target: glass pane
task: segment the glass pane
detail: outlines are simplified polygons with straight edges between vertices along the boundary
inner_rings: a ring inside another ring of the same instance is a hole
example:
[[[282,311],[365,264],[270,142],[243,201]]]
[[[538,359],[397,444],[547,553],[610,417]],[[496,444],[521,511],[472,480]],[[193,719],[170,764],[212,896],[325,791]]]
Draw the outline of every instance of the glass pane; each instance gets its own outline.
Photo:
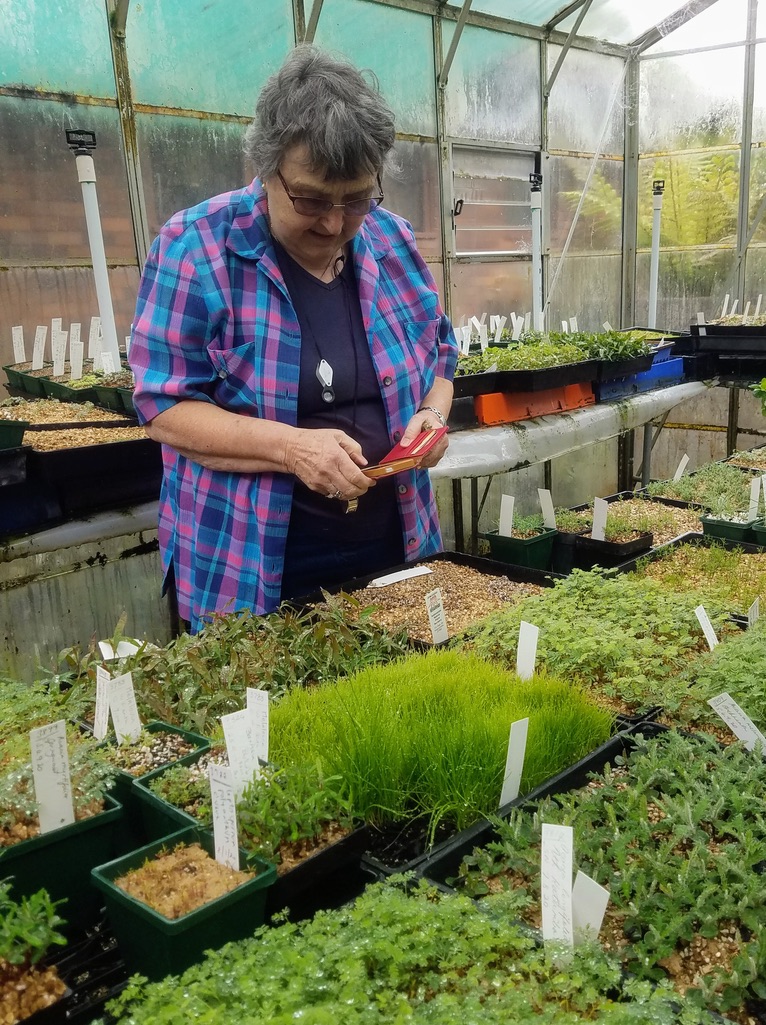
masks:
[[[639,3],[634,0],[594,0],[580,28],[580,34],[621,43],[630,42],[654,26],[660,24],[682,6],[682,0],[643,0]],[[575,12],[557,27],[564,31],[569,31],[575,22],[579,12]],[[665,27],[668,31],[673,26],[669,25]]]
[[[489,315],[502,315],[508,317],[512,310],[521,315],[531,310],[532,302],[531,275],[531,261],[519,261],[510,263],[461,264],[453,263],[451,268],[452,312],[453,322],[458,323],[461,317],[480,316],[484,311]]]
[[[747,14],[748,0],[718,0],[713,6],[698,14],[683,26],[668,34],[655,45],[645,52],[649,53],[675,51],[732,42],[744,42],[747,34]]]
[[[588,51],[571,48],[567,54],[552,89],[549,104],[549,150],[563,149],[594,153],[599,142],[606,114],[616,90],[610,121],[601,146],[600,153],[622,155],[624,150],[624,113],[623,90],[617,87],[623,76],[624,62],[619,58],[605,56]],[[550,46],[548,50],[548,69],[550,73],[559,57],[562,47]]]
[[[23,325],[27,354],[30,359],[35,329],[38,324],[49,324],[52,317],[62,317],[64,331],[74,322],[80,322],[83,339],[87,341],[90,318],[99,314],[92,269],[88,267],[12,268],[0,274],[0,360],[12,363],[11,326]],[[114,268],[108,271],[118,338],[122,347],[134,315],[139,279],[138,266]]]
[[[60,261],[90,258],[81,188],[78,182],[75,159],[66,145],[64,131],[69,128],[92,129],[98,138],[95,159],[98,198],[107,258],[134,261],[136,257],[128,200],[126,177],[116,108],[63,104],[53,101],[0,97],[0,180],[14,185],[0,208],[0,254],[13,260]]]
[[[746,257],[745,294],[745,301],[751,301],[751,313],[755,313],[760,296],[760,314],[766,313],[766,247],[755,247],[751,245]]]
[[[766,157],[766,150],[758,148],[753,148],[752,153],[750,192],[750,212],[748,232],[752,229],[756,219],[760,216],[759,224],[755,232],[751,245],[766,242],[766,213],[763,212],[762,205],[766,206]]]
[[[395,113],[397,130],[406,133],[436,136],[432,19],[427,16],[378,4],[360,3],[356,0],[325,0],[321,11],[316,38],[317,44],[346,54],[358,67],[372,70],[378,80],[381,92]]]
[[[732,250],[691,250],[682,252],[661,252],[658,291],[657,325],[661,328],[672,330],[688,329],[690,324],[696,321],[697,312],[704,312],[709,321],[720,314],[725,291],[732,292],[735,256]],[[640,253],[637,258],[636,319],[639,324],[645,324],[648,313],[648,302],[650,259],[650,253]]]
[[[456,218],[456,252],[463,253],[531,252],[531,218],[529,174],[534,171],[534,159],[531,155],[453,147],[453,181],[454,201],[463,200],[462,212]]]
[[[661,243],[665,247],[731,244],[736,237],[739,191],[740,152],[730,151],[641,159],[639,166],[639,212],[638,243],[640,247],[650,247],[653,216],[652,183],[653,179],[664,179],[665,187],[662,221]]]
[[[546,23],[564,6],[564,0],[473,0],[471,8],[472,12],[489,14],[515,21],[539,26]],[[452,0],[456,5],[460,0]]]
[[[570,253],[597,252],[621,252],[622,230],[623,161],[600,160],[593,175],[570,246]],[[551,188],[551,253],[561,253],[571,226],[591,164],[587,158],[552,157],[549,161]]]
[[[589,256],[589,255],[568,255],[551,299],[549,318],[551,329],[559,329],[562,321],[576,315],[579,329],[593,331],[602,331],[605,321],[617,327],[620,322],[622,260],[620,255]],[[551,280],[556,271],[558,261],[551,260]]]
[[[400,169],[395,176],[387,175],[383,177],[384,206],[409,221],[414,229],[419,250],[425,258],[442,257],[440,199],[438,168],[438,149],[436,144],[398,140],[393,150]]]
[[[243,125],[238,124],[164,115],[137,114],[137,130],[149,228],[155,235],[164,222],[175,212],[223,192],[238,188],[251,179],[245,172],[242,148]]]
[[[756,47],[756,64],[753,121],[753,142],[766,142],[766,44],[762,44]],[[763,5],[766,10],[766,0]]]
[[[742,106],[744,75],[744,48],[736,47],[726,50],[641,61],[640,129],[640,148],[642,152],[716,145],[738,142],[741,138]]]
[[[539,44],[535,41],[466,25],[450,71],[446,92],[448,134],[457,138],[480,139],[534,146],[540,146],[540,87]],[[445,54],[448,49],[454,30],[453,23],[443,23]]]
[[[248,19],[239,0],[186,0],[182,3],[169,3],[164,0],[143,0],[130,5],[126,31],[128,56],[135,101],[157,105],[248,115],[254,111],[258,93],[268,76],[277,70],[294,41],[291,0],[271,0],[266,4],[258,4],[257,25]]]
[[[75,0],[45,0],[44,4],[26,0],[4,0],[0,5],[0,84],[30,86],[45,90],[115,97],[115,85],[105,4]]]
[[[756,34],[758,38],[766,37],[766,4],[762,3],[759,3],[757,21],[757,27]]]

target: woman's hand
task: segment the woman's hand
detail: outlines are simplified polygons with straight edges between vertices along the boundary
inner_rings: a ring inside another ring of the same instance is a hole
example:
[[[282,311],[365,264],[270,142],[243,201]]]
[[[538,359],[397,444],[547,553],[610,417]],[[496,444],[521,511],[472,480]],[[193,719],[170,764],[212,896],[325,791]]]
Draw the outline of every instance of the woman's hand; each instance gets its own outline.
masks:
[[[360,467],[366,466],[367,462],[358,443],[342,431],[335,429],[295,429],[286,447],[285,460],[287,471],[298,477],[308,488],[326,496],[348,501],[359,497],[376,483],[361,472]]]
[[[435,417],[429,410],[425,409],[416,413],[409,422],[401,441],[401,446],[407,446],[413,443],[422,431],[440,426]],[[418,465],[421,468],[433,467],[442,459],[448,449],[449,443],[447,435],[444,435],[431,450],[424,455]]]

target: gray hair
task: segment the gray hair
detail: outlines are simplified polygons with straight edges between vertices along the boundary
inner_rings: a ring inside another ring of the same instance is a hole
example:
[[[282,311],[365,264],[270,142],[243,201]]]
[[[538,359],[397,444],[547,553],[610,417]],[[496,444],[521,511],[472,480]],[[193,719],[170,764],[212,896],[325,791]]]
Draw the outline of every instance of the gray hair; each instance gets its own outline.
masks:
[[[372,86],[360,71],[344,58],[336,57],[313,46],[302,44],[292,50],[279,71],[268,79],[258,98],[255,117],[245,133],[244,150],[252,165],[253,170],[262,180],[274,176],[289,147],[302,144],[307,147],[312,170],[322,174],[326,180],[351,180],[369,174],[376,175],[382,171],[395,140],[394,115],[379,93],[376,80]]]

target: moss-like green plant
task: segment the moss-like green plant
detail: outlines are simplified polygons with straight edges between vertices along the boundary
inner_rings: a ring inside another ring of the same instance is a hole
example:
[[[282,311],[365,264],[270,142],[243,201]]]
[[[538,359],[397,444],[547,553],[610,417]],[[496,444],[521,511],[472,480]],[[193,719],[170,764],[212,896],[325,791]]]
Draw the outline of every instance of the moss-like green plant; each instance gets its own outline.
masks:
[[[699,504],[709,509],[715,509],[717,515],[737,515],[747,511],[749,504],[751,478],[736,467],[726,463],[711,463],[677,481],[651,482],[646,491],[652,496],[660,496]]]
[[[334,685],[291,692],[272,712],[272,752],[277,765],[302,764],[308,756],[321,759],[326,772],[340,777],[353,812],[373,823],[428,813],[434,825],[443,818],[462,828],[499,805],[511,722],[529,716],[529,734],[522,786],[523,793],[588,752],[609,737],[612,715],[595,705],[577,686],[541,675],[525,683],[503,669],[473,655],[451,651],[435,651],[364,670]]]
[[[745,613],[757,596],[766,594],[766,560],[761,554],[745,553],[740,549],[729,550],[717,543],[703,546],[685,544],[672,549],[659,558],[645,562],[639,566],[635,577],[656,581],[669,591],[680,593],[693,591],[704,604],[739,613]]]

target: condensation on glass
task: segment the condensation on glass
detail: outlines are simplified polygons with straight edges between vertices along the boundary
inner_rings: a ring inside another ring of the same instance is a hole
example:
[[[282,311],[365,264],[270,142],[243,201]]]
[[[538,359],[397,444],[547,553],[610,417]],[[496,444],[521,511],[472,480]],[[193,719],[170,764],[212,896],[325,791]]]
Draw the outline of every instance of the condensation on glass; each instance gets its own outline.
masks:
[[[598,161],[590,182],[570,245],[569,253],[620,253],[622,241],[623,161],[603,158]],[[560,254],[565,244],[593,161],[587,158],[552,156],[546,165],[550,179],[550,245],[552,254]]]
[[[415,233],[418,249],[425,258],[442,258],[440,194],[438,168],[438,150],[436,144],[398,140],[394,148],[394,159],[397,166],[395,173],[383,177],[383,189],[385,196],[384,206],[409,221]]]
[[[718,45],[734,42],[743,42],[746,38],[748,0],[719,0],[706,10],[702,11],[684,25],[662,37],[660,41],[645,52],[649,54],[672,51],[678,51],[711,45],[711,41]]]
[[[599,144],[601,154],[622,155],[624,151],[624,90],[618,86],[623,76],[624,61],[620,58],[611,57],[573,47],[568,52],[552,88],[548,112],[549,150],[562,150],[595,153]],[[552,45],[548,49],[548,68],[549,75],[561,53],[561,47]],[[611,102],[612,113],[602,140],[603,124]]]
[[[591,331],[601,331],[605,322],[618,326],[620,321],[622,258],[620,254],[604,255],[594,255],[582,253],[569,253],[550,301],[549,322],[553,330],[560,328],[562,321],[577,317],[578,328]],[[550,273],[551,280],[557,269],[558,261],[551,258]]]
[[[657,323],[658,327],[676,330],[687,330],[690,323],[696,322],[696,312],[703,311],[708,320],[720,315],[722,299],[726,291],[733,291],[733,274],[736,256],[732,248],[722,249],[660,252]],[[637,260],[636,301],[636,318],[639,323],[645,323],[648,312],[650,253],[639,253]]]
[[[541,101],[539,45],[537,41],[487,30],[470,25],[465,27],[450,72],[446,89],[448,133],[455,138],[513,143],[532,146],[540,146],[540,107]],[[443,47],[446,53],[454,31],[454,24],[443,22]]]
[[[81,188],[78,180],[75,159],[66,143],[65,130],[71,128],[90,129],[96,132],[97,146],[94,157],[97,176],[97,191],[107,259],[136,261],[136,254],[127,191],[127,182],[116,108],[62,103],[31,98],[0,97],[0,179],[5,200],[0,210],[0,258],[13,261],[56,262],[90,258]]]
[[[766,143],[766,44],[761,44],[756,47],[755,83],[753,116],[753,143]],[[763,6],[766,8],[766,0]]]
[[[665,31],[670,31],[675,24],[671,16],[683,5],[677,0],[598,0],[594,0],[581,26],[579,34],[620,43],[628,43],[656,25],[662,25]],[[557,27],[564,31],[569,31],[573,25],[579,12],[575,11]],[[667,18],[669,23],[663,25]]]
[[[529,260],[506,263],[453,263],[451,270],[451,296],[453,320],[458,323],[462,317],[479,316],[485,312],[489,315],[509,316],[511,311],[521,315],[532,310],[531,264]]]
[[[534,170],[534,157],[530,154],[454,146],[452,150],[453,174],[453,207],[462,200],[462,209],[455,219],[455,250],[458,255],[507,253],[531,253],[531,217],[529,176]]]
[[[755,231],[751,245],[766,244],[766,149],[753,147],[751,158],[750,191],[750,211],[748,233],[755,227]]]

